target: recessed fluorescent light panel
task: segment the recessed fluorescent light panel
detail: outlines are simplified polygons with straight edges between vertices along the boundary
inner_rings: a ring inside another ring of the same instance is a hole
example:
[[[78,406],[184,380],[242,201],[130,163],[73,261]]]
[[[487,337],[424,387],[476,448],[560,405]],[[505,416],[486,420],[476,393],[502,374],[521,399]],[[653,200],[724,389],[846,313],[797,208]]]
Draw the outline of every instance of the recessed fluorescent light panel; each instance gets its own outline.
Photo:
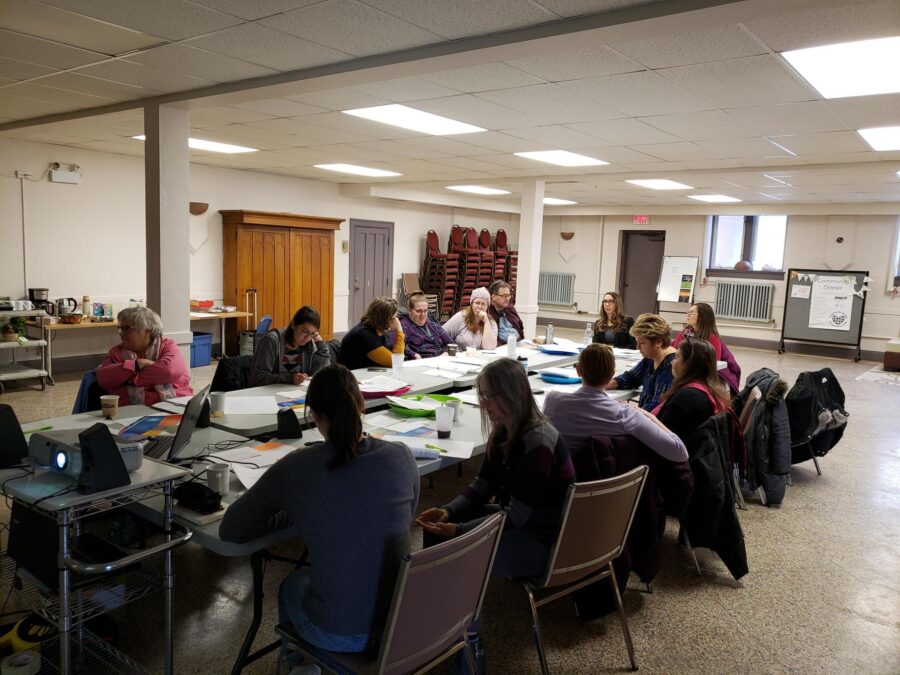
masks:
[[[575,201],[558,198],[550,197],[543,198],[543,205],[571,205],[578,203]]]
[[[678,182],[666,179],[637,179],[633,180],[627,180],[626,182],[642,187],[657,190],[674,190],[693,189],[692,187]]]
[[[486,129],[402,105],[398,104],[392,104],[341,111],[346,114],[431,135],[449,135],[482,132]]]
[[[691,195],[689,198],[700,201],[711,203],[726,203],[741,202],[742,200],[733,197],[722,195],[715,194],[711,195]]]
[[[826,99],[900,92],[900,44],[900,37],[883,38],[815,47],[784,52],[782,56]]]
[[[562,150],[552,150],[548,151],[543,151],[521,152],[514,153],[516,156],[566,167],[601,165],[605,165],[609,163],[602,160],[587,156]]]
[[[882,127],[863,129],[857,131],[871,147],[877,151],[889,151],[900,150],[900,126],[894,126],[890,127]]]
[[[458,185],[454,186],[447,186],[447,189],[462,192],[481,195],[503,195],[510,194],[510,192],[505,190],[475,185]]]
[[[242,153],[257,152],[257,149],[247,147],[192,138],[188,138],[188,143],[190,149],[200,150],[229,154],[237,154]],[[146,140],[146,135],[138,135],[131,138],[142,141]]]
[[[342,163],[336,163],[332,164],[325,164],[313,165],[317,168],[332,171],[371,177],[388,177],[399,176],[403,174],[395,172],[372,168]]]

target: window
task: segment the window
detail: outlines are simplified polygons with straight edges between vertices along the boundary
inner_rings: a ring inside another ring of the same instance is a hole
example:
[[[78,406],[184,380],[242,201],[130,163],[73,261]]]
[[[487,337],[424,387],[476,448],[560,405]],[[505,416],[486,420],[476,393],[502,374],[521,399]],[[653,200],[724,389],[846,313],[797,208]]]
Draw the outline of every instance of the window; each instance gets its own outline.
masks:
[[[750,268],[742,272],[782,272],[783,263],[787,216],[714,216],[712,220],[712,234],[710,242],[709,263],[709,270],[735,270],[738,263],[745,261],[750,262]]]

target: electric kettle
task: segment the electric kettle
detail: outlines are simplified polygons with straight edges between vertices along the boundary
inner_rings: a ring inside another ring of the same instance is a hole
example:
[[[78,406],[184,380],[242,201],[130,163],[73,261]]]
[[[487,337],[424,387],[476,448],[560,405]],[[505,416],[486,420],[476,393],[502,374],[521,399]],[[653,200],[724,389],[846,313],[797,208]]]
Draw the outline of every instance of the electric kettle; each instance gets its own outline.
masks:
[[[56,308],[59,314],[76,312],[78,304],[75,298],[69,298],[58,298],[56,301]]]

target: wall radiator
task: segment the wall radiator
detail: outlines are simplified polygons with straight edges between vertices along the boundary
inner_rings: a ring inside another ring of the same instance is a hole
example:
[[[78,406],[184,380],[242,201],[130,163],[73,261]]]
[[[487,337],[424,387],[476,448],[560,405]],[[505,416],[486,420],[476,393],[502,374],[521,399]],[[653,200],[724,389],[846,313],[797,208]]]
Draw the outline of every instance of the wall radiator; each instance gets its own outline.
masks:
[[[762,322],[769,322],[771,318],[772,301],[774,296],[774,283],[758,283],[719,281],[716,285],[715,314],[717,318],[723,318]]]
[[[539,279],[538,300],[539,304],[571,305],[574,304],[574,293],[575,275],[570,273],[546,272],[540,272]]]

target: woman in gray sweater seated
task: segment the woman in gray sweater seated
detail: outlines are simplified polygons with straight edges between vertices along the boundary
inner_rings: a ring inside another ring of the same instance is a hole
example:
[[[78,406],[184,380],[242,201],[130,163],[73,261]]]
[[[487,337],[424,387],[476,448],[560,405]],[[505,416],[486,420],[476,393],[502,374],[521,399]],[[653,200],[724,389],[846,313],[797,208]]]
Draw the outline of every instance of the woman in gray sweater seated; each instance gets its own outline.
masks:
[[[271,331],[261,339],[255,353],[249,376],[249,386],[253,387],[271,384],[300,384],[331,362],[327,344],[318,332],[320,327],[320,317],[318,312],[310,306],[302,306],[295,314],[289,326],[284,329]]]
[[[272,466],[246,494],[229,507],[220,525],[220,536],[224,541],[245,542],[290,525],[310,550],[311,567],[294,570],[282,583],[279,592],[279,622],[290,622],[303,639],[326,650],[358,653],[378,643],[401,559],[409,550],[409,530],[419,497],[419,480],[415,461],[407,446],[371,438],[362,432],[363,399],[354,375],[342,365],[323,368],[311,382],[306,401],[307,409],[326,441],[294,451]]]

